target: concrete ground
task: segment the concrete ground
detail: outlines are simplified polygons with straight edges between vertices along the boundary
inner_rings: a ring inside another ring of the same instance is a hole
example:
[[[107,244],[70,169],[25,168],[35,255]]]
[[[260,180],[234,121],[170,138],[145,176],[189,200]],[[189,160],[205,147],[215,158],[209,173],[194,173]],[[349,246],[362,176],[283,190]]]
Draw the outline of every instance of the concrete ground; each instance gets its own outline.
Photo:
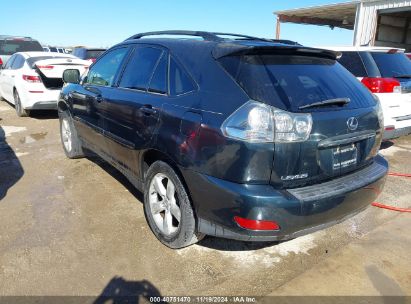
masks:
[[[64,156],[59,137],[57,116],[53,113],[39,113],[30,118],[17,118],[13,106],[0,101],[0,295],[87,295],[91,296],[119,294],[152,295],[250,295],[411,295],[411,215],[371,207],[349,220],[325,230],[282,243],[245,243],[208,237],[198,244],[181,250],[171,250],[162,245],[152,234],[144,217],[141,195],[114,169],[98,159],[69,160]],[[385,145],[381,152],[390,160],[391,171],[411,173],[411,135]],[[403,207],[411,207],[410,178],[388,177],[385,189],[378,202]]]

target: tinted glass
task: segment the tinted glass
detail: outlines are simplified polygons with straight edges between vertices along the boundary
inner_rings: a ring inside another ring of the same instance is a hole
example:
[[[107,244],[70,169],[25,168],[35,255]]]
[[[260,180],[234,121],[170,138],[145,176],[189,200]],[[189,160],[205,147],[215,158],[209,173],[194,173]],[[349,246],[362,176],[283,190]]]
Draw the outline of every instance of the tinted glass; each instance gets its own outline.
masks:
[[[169,74],[170,80],[170,94],[173,95],[180,95],[195,90],[195,87],[193,82],[190,77],[176,62],[173,58],[171,58],[170,63],[170,70]]]
[[[377,52],[373,52],[371,53],[380,71],[382,77],[392,77],[404,75],[409,77],[411,74],[411,63],[404,53],[398,53],[392,54]]]
[[[121,80],[119,86],[125,88],[143,90],[147,90],[148,85],[155,68],[163,52],[162,50],[156,48],[146,47],[140,47],[136,48],[124,72]]]
[[[50,52],[57,52],[57,48],[55,47],[50,47]]]
[[[98,58],[101,54],[103,54],[105,50],[87,50],[86,53],[85,59],[94,59]]]
[[[167,80],[168,60],[168,56],[165,52],[158,63],[152,78],[150,82],[149,89],[147,89],[151,92],[166,94],[167,92]]]
[[[11,69],[15,70],[18,69],[22,68],[24,64],[25,59],[24,58],[24,57],[20,55],[16,55],[16,57],[14,61],[11,66]]]
[[[350,98],[351,102],[344,107],[345,109],[374,106],[375,102],[368,90],[349,72],[334,60],[316,57],[284,55],[246,55],[242,56],[225,57],[220,60],[225,68],[252,99],[270,104],[278,108],[298,112],[300,106],[335,98]]]
[[[0,40],[0,54],[5,55],[11,55],[17,52],[36,51],[43,51],[43,49],[41,45],[36,41],[14,40]]]
[[[362,60],[358,53],[359,52],[342,52],[342,56],[341,57],[338,61],[355,76],[358,77],[367,77],[367,73],[366,71]]]
[[[110,86],[113,84],[115,76],[121,65],[127,53],[128,48],[120,48],[111,51],[99,60],[90,70],[87,76],[86,82],[92,84],[104,86]]]
[[[13,63],[13,62],[16,57],[16,55],[14,55],[10,57],[6,63],[4,69],[9,69]]]

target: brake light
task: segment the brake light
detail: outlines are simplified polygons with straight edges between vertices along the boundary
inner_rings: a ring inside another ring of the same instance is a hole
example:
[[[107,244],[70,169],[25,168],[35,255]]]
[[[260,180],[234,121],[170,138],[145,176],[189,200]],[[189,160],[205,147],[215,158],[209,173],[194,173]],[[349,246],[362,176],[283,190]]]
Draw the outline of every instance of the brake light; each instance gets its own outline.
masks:
[[[251,230],[280,230],[280,227],[278,223],[274,221],[259,220],[255,220],[244,218],[235,215],[234,219],[235,221],[240,227]]]
[[[1,58],[0,59],[0,66],[4,65],[3,64],[3,62]]]
[[[400,93],[401,91],[401,85],[399,81],[393,78],[386,78],[368,77],[364,77],[361,82],[373,93]]]
[[[24,80],[31,83],[37,83],[41,82],[41,80],[39,76],[25,75],[22,76],[23,80]]]
[[[386,128],[385,126],[385,131],[391,131],[395,130],[395,126],[387,126]]]
[[[49,70],[54,68],[54,66],[50,65],[38,65],[36,66],[40,69],[44,69]]]
[[[238,109],[225,120],[221,127],[222,133],[227,137],[239,140],[256,143],[281,142],[299,142],[307,140],[311,132],[312,124],[312,118],[310,113],[293,113],[281,110],[256,101],[250,100]]]

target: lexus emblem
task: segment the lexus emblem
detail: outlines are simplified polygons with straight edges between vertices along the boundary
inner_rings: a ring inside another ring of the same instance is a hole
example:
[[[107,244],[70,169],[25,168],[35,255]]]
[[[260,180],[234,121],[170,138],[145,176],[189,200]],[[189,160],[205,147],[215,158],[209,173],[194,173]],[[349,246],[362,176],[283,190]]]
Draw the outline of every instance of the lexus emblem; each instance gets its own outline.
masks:
[[[358,119],[354,117],[350,117],[347,121],[347,125],[349,130],[354,131],[358,128]]]

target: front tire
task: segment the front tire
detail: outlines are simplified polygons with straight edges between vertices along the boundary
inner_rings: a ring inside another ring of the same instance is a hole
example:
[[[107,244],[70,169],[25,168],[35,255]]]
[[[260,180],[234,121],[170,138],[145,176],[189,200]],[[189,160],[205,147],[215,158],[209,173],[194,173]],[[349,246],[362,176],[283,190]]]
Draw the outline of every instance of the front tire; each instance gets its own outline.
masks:
[[[25,117],[29,116],[29,111],[24,109],[21,103],[21,101],[18,93],[17,90],[14,90],[14,94],[13,94],[15,105],[15,109],[18,117]]]
[[[146,218],[149,225],[155,236],[165,245],[174,249],[186,247],[201,240],[204,236],[196,231],[196,221],[191,203],[186,191],[180,179],[171,167],[163,161],[156,161],[149,167],[146,178],[144,196],[144,209]]]
[[[68,158],[73,159],[80,158],[84,157],[83,148],[80,139],[79,139],[70,114],[65,111],[61,112],[59,110],[60,130],[60,134],[64,152]]]

